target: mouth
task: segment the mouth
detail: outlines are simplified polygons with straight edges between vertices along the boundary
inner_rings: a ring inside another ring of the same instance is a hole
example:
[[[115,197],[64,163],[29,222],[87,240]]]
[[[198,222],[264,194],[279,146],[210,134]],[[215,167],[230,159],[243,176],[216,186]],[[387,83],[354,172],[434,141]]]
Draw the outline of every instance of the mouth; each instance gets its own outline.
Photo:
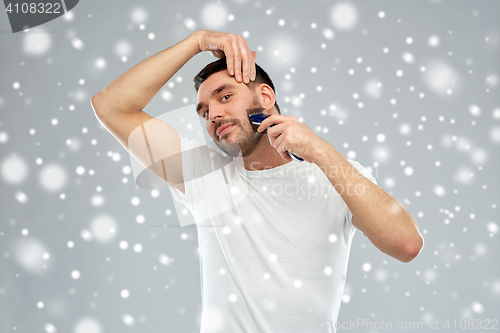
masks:
[[[234,126],[234,124],[223,124],[225,125],[221,125],[217,130],[216,133],[219,137],[219,139],[226,133],[230,131]]]

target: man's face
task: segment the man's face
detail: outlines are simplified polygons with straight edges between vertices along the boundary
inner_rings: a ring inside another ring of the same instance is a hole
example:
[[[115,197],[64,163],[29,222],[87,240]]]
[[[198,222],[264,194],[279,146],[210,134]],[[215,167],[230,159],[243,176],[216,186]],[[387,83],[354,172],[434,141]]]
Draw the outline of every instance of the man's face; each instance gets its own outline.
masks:
[[[261,107],[257,98],[255,91],[245,84],[236,82],[234,78],[228,75],[226,71],[220,71],[208,77],[200,86],[198,92],[198,103],[197,110],[198,114],[204,118],[206,122],[206,128],[208,133],[220,149],[230,156],[238,156],[240,151],[243,157],[250,155],[255,149],[261,141],[263,134],[255,131],[258,126],[252,125],[249,119],[248,114]]]

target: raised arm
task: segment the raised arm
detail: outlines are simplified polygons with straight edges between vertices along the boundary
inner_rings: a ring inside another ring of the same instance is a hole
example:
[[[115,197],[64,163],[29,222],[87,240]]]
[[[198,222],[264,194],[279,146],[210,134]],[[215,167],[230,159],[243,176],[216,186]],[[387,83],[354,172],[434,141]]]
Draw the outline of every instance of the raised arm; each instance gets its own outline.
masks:
[[[244,79],[255,74],[254,60],[256,53],[250,51],[246,42],[241,36],[220,32],[199,30],[177,44],[146,59],[120,76],[92,98],[91,103],[96,116],[106,129],[143,165],[156,175],[183,191],[182,164],[181,157],[180,136],[172,127],[160,120],[152,117],[142,110],[156,94],[175,74],[184,65],[197,54],[203,51],[210,51],[215,57],[227,57],[229,75],[235,75],[235,81],[249,83]],[[167,143],[154,147],[149,146],[155,142]],[[147,147],[154,148],[155,152],[153,158]]]

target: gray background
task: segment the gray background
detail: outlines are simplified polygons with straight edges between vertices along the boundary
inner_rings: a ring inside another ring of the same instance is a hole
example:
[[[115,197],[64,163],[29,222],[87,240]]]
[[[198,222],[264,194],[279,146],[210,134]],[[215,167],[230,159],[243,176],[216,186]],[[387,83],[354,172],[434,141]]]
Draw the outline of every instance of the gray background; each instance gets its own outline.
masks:
[[[300,117],[339,151],[366,166],[374,166],[378,184],[406,206],[414,216],[425,239],[424,249],[416,259],[406,265],[380,252],[359,232],[354,236],[339,323],[363,319],[374,323],[421,322],[427,332],[429,323],[438,321],[440,330],[449,318],[451,329],[473,322],[471,332],[489,319],[500,319],[499,194],[500,98],[498,94],[500,1],[400,1],[349,1],[345,7],[334,1],[224,1],[218,3],[191,1],[86,1],[81,1],[69,14],[27,32],[11,33],[6,13],[0,14],[0,332],[197,332],[199,326],[200,296],[196,228],[155,227],[179,224],[169,191],[136,188],[127,151],[97,122],[89,103],[91,97],[132,66],[188,36],[195,29],[211,29],[246,35],[251,49],[259,52],[257,62],[267,70],[276,85],[278,101],[284,114]],[[144,110],[154,116],[197,102],[191,79],[213,57],[201,53],[180,70]],[[362,327],[340,331],[382,332]],[[137,243],[143,247],[140,253],[133,249]],[[354,10],[357,18],[347,15]]]

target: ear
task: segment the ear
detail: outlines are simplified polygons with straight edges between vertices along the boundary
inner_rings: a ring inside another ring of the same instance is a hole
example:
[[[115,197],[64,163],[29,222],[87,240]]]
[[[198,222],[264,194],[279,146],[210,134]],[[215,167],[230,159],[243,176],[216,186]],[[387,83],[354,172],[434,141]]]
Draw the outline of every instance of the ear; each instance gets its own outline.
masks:
[[[270,110],[272,109],[275,103],[275,94],[271,87],[267,84],[263,83],[256,88],[256,93],[258,97],[260,103],[265,109]]]

